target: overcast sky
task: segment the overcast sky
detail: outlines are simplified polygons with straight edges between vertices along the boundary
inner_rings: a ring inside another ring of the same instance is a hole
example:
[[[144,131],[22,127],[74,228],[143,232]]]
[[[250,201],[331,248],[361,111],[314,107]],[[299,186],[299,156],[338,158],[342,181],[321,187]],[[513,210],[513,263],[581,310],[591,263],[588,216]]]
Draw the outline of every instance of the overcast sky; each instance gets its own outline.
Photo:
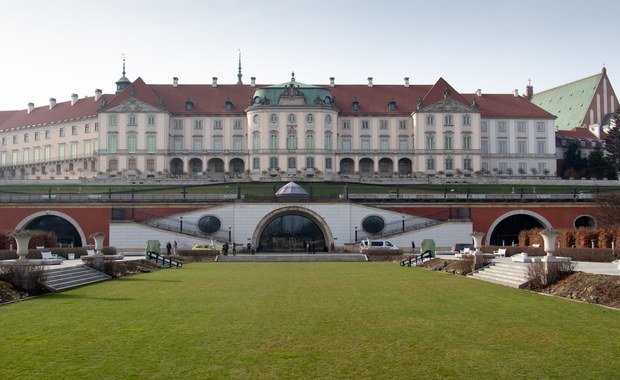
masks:
[[[620,2],[616,0],[524,0],[514,1],[480,0],[408,1],[238,0],[205,1],[169,0],[28,0],[0,0],[0,45],[2,49],[0,110],[25,109],[29,101],[44,107],[52,96],[60,102],[70,100],[70,95],[91,96],[98,87],[108,94],[115,91],[114,82],[121,77],[123,53],[126,57],[127,77],[132,81],[141,76],[147,83],[170,83],[175,75],[183,83],[211,83],[211,77],[218,77],[220,83],[237,83],[238,50],[242,53],[242,70],[244,84],[254,75],[260,85],[288,82],[292,70],[300,83],[328,84],[331,76],[336,77],[336,84],[365,84],[371,75],[376,84],[399,84],[408,76],[412,83],[431,84],[443,76],[458,92],[473,93],[479,88],[488,93],[508,93],[517,88],[522,93],[529,79],[537,92],[596,74],[605,66],[613,85],[620,76],[619,38],[617,16],[620,12]]]

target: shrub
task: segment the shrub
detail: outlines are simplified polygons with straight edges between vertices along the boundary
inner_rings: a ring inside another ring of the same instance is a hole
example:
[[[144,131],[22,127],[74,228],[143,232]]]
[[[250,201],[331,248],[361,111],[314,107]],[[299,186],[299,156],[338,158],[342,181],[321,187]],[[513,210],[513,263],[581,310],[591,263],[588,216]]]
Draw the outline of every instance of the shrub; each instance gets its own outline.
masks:
[[[46,291],[44,284],[47,278],[47,273],[44,266],[40,265],[6,264],[8,265],[0,265],[0,280],[10,282],[15,288],[26,292],[32,295],[40,294]]]
[[[540,262],[526,263],[526,276],[528,280],[530,288],[534,290],[538,290],[555,283],[574,271],[576,263],[570,262],[552,262],[546,263],[538,261]]]

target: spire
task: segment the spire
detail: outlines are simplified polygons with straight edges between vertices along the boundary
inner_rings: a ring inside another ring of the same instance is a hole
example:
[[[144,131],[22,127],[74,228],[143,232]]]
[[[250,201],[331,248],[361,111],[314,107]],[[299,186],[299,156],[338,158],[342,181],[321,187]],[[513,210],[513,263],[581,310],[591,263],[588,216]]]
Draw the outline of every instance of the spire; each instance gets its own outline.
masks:
[[[238,75],[237,73],[238,80],[237,85],[241,85],[243,84],[242,80],[241,65],[241,53],[239,48],[239,52],[238,69]]]
[[[123,57],[123,63],[122,76],[116,83],[117,88],[116,93],[120,93],[121,92],[131,84],[131,82],[127,77],[126,79],[125,58],[124,52],[122,55]]]

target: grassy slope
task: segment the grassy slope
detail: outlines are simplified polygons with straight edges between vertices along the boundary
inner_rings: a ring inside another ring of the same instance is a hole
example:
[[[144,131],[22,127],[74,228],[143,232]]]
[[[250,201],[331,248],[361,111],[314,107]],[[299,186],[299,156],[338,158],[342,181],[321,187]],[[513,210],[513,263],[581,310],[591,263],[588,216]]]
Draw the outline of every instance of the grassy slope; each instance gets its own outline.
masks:
[[[143,378],[332,379],[463,378],[614,378],[620,371],[620,313],[612,310],[415,268],[403,268],[391,263],[280,263],[240,264],[195,263],[178,270],[165,270],[75,289],[0,308],[0,354],[3,359],[0,374],[1,378],[85,378],[112,379]]]

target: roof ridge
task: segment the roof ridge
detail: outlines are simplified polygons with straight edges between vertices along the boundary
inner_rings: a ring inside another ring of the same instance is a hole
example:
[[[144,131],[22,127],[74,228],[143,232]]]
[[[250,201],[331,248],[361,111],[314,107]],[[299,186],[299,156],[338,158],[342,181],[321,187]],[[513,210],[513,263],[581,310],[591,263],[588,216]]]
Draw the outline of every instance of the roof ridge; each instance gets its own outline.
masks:
[[[578,82],[579,82],[591,79],[598,76],[601,77],[603,73],[599,73],[593,75],[576,80],[548,89],[535,94],[535,95],[539,95],[548,92],[556,90],[562,87],[563,87],[574,84]]]

